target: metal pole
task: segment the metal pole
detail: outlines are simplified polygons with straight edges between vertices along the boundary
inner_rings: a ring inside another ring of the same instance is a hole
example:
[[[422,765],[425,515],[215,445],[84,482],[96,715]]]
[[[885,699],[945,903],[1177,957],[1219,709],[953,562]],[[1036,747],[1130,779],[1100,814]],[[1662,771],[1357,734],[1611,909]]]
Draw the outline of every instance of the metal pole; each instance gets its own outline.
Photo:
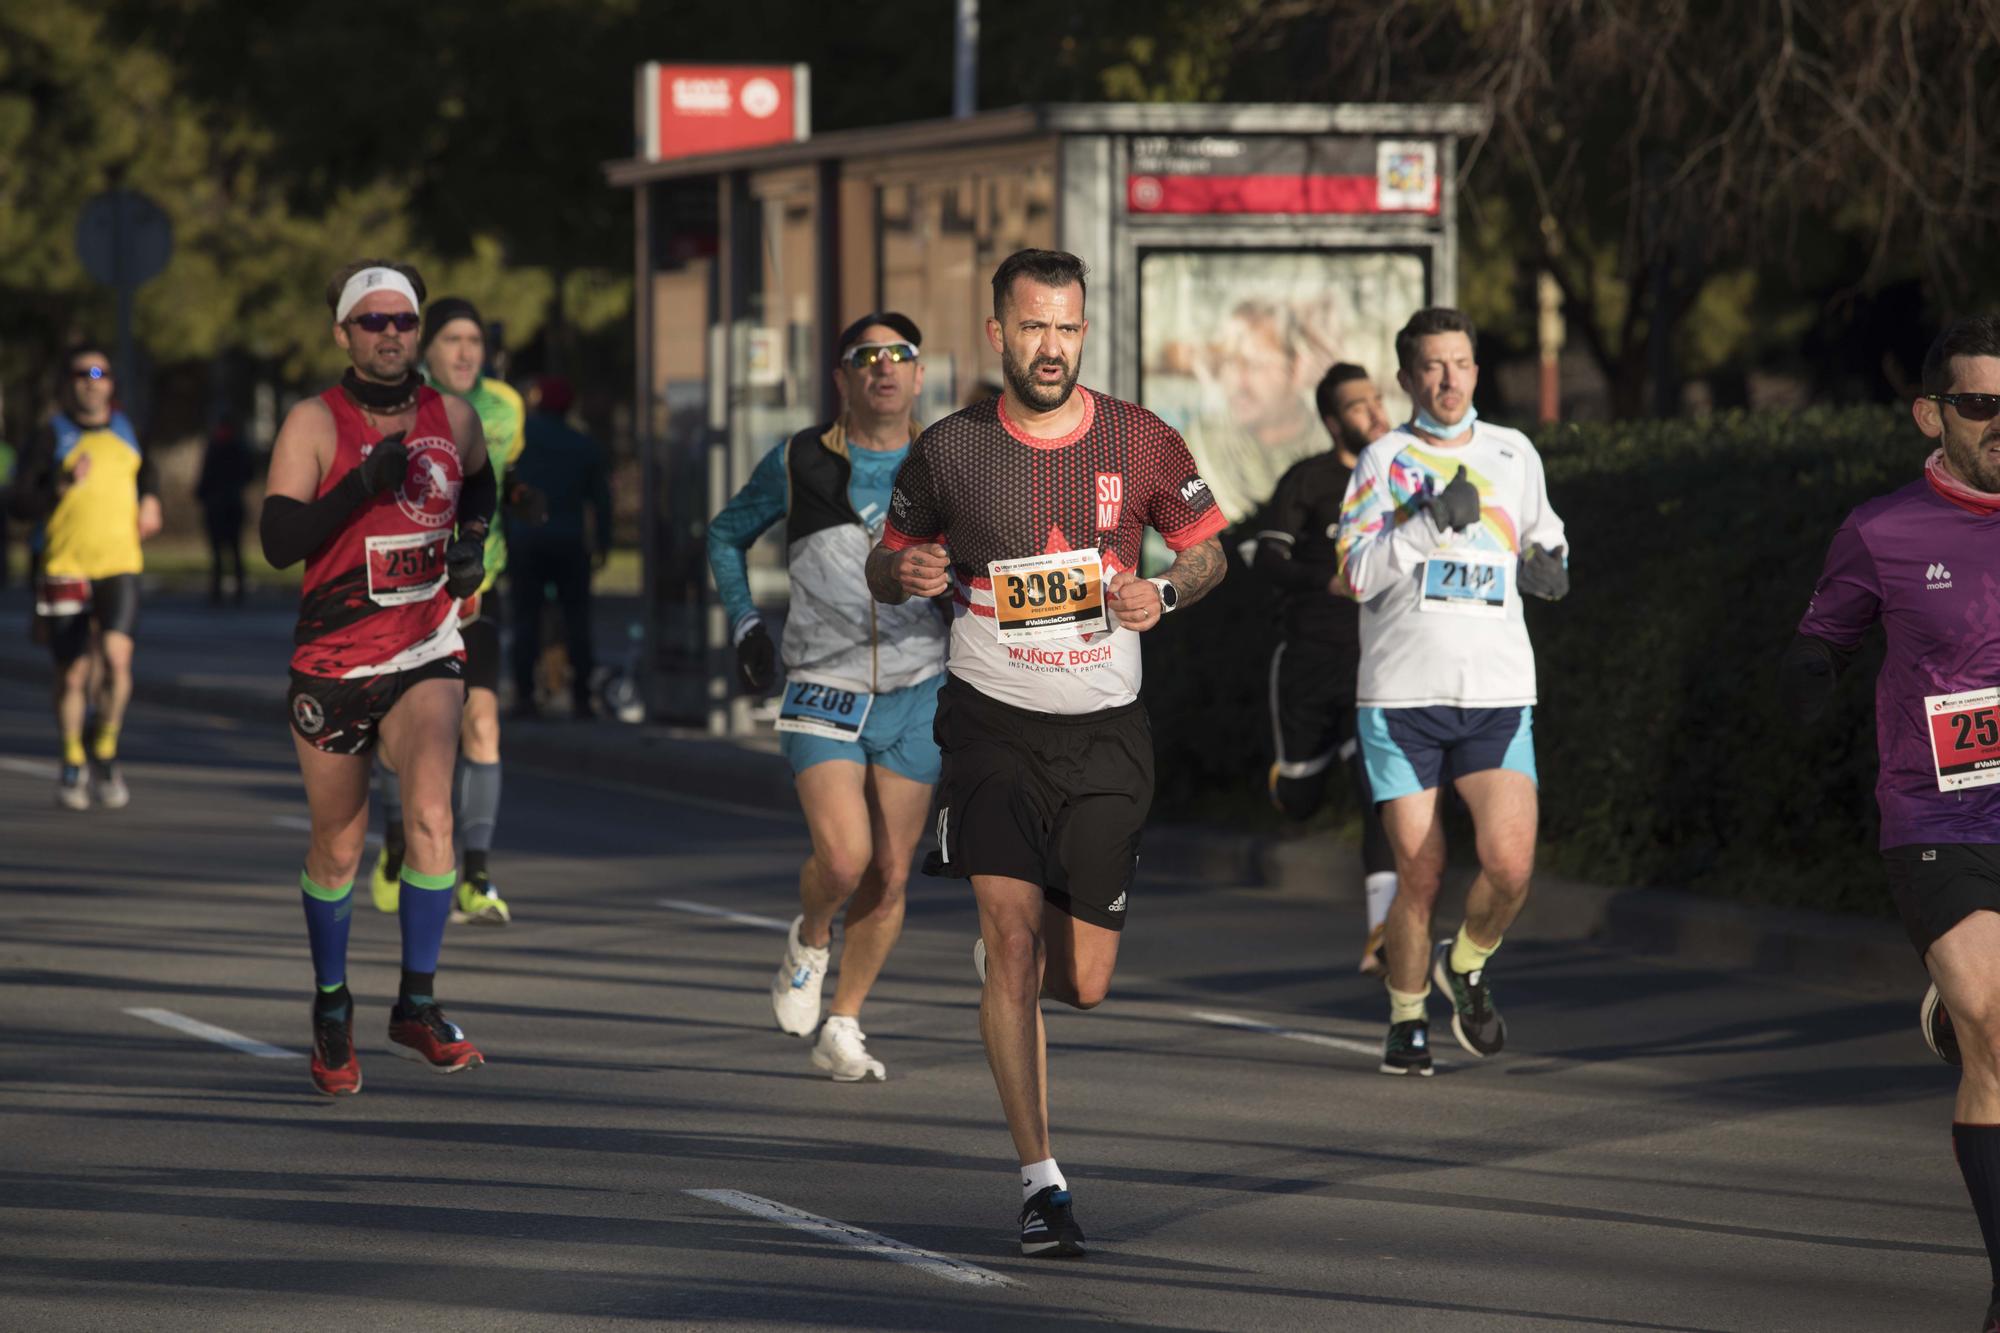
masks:
[[[129,231],[127,198],[121,189],[114,197],[115,205],[112,210],[113,228],[113,284],[117,292],[117,331],[118,355],[114,373],[126,405],[143,430],[146,415],[139,401],[142,396],[136,377],[132,328],[135,285],[130,279],[128,264]]]
[[[953,114],[955,118],[967,118],[975,113],[977,100],[977,58],[979,34],[978,0],[956,0],[955,66]]]

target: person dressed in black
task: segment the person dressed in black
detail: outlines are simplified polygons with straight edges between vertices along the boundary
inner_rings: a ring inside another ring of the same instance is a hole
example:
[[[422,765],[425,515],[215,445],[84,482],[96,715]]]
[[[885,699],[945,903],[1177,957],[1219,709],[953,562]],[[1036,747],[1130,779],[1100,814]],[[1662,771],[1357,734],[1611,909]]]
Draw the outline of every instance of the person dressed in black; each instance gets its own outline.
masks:
[[[553,585],[562,616],[569,659],[572,715],[580,719],[595,715],[590,689],[594,661],[590,617],[590,583],[593,570],[602,568],[610,552],[612,524],[607,471],[603,451],[594,439],[569,425],[565,418],[574,400],[571,386],[563,376],[543,376],[524,428],[525,444],[512,473],[514,480],[545,498],[546,520],[532,525],[510,519],[507,531],[514,631],[512,662],[516,687],[515,716],[536,716],[535,667],[541,652],[541,616],[546,589]],[[594,513],[587,533],[584,512],[587,505]]]
[[[1368,933],[1359,969],[1366,974],[1381,971],[1384,924],[1397,882],[1393,859],[1361,759],[1354,723],[1359,650],[1359,605],[1332,585],[1336,575],[1336,539],[1344,493],[1361,449],[1391,429],[1379,391],[1363,368],[1342,362],[1330,368],[1315,390],[1316,405],[1335,447],[1294,464],[1278,482],[1256,536],[1252,568],[1282,594],[1284,637],[1272,654],[1269,693],[1275,755],[1267,780],[1273,804],[1290,819],[1305,820],[1321,805],[1335,761],[1347,764],[1363,817],[1363,847]]]
[[[209,601],[218,606],[222,601],[226,565],[234,582],[230,600],[240,605],[245,597],[245,579],[241,540],[246,514],[244,492],[254,478],[255,468],[250,449],[243,440],[234,420],[226,415],[218,420],[206,444],[195,495],[202,508],[211,557]]]

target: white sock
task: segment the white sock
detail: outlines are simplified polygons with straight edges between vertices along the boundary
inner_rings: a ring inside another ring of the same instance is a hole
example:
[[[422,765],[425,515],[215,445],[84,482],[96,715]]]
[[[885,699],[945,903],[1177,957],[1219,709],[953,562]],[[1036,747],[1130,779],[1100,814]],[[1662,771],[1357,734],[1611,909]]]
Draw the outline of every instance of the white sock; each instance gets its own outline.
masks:
[[[1052,1186],[1059,1190],[1067,1190],[1066,1180],[1053,1157],[1035,1163],[1024,1165],[1020,1168],[1021,1172],[1024,1203],[1042,1190]]]
[[[1397,876],[1394,871],[1369,873],[1365,879],[1366,908],[1368,924],[1371,931],[1385,922],[1388,911],[1397,891]]]

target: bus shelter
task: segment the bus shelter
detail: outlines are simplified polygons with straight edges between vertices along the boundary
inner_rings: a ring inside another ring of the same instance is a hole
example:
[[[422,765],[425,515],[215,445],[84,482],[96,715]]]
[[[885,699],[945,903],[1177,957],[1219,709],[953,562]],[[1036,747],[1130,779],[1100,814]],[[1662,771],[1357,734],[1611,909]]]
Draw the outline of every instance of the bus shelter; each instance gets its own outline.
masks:
[[[606,164],[609,183],[631,190],[635,217],[636,433],[644,464],[645,688],[651,715],[727,734],[750,726],[747,703],[735,697],[728,630],[706,568],[705,523],[775,443],[838,410],[828,362],[832,340],[850,319],[879,308],[903,311],[922,327],[926,383],[919,419],[934,419],[997,387],[1001,367],[986,338],[991,272],[1008,253],[1027,246],[1072,250],[1091,266],[1082,383],[1147,406],[1182,431],[1230,520],[1248,519],[1292,461],[1328,446],[1310,397],[1321,374],[1339,360],[1374,371],[1393,413],[1406,407],[1393,383],[1393,335],[1414,309],[1455,300],[1457,240],[1453,186],[1459,140],[1486,127],[1485,110],[1465,105],[1056,104],[1018,107],[957,119],[831,133],[793,143],[663,161],[629,160]],[[781,609],[785,594],[781,533],[774,530],[750,557],[758,605]]]

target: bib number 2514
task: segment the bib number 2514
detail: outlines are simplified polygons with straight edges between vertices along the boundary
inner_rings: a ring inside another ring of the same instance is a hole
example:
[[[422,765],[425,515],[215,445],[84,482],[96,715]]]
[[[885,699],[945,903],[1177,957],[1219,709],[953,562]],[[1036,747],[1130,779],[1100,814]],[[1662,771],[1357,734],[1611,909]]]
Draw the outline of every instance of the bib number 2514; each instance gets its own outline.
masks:
[[[1939,790],[1952,791],[2000,783],[2000,687],[1925,698],[1925,713],[1931,741]]]

